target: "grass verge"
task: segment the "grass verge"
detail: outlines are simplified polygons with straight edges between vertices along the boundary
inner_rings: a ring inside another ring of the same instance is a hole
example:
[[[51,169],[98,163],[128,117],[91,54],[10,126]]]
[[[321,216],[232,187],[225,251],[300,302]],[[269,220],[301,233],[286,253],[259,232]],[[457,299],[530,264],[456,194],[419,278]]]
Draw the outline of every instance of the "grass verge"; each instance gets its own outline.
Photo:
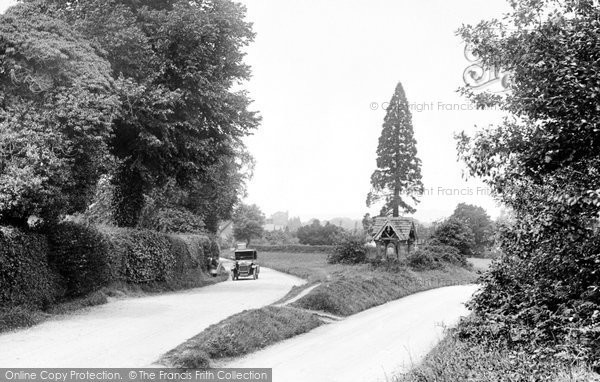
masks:
[[[180,368],[200,368],[209,367],[212,360],[240,356],[263,348],[269,345],[309,331],[322,324],[320,320],[311,314],[294,308],[269,306],[260,309],[248,310],[232,316],[214,325],[165,354],[159,361],[163,365]]]
[[[584,366],[568,365],[562,363],[555,359],[540,360],[534,355],[509,351],[501,348],[491,349],[478,344],[460,340],[450,331],[447,335],[425,358],[421,364],[415,367],[407,373],[394,377],[393,382],[441,382],[474,381],[514,382],[519,381],[578,382],[600,382],[600,375],[594,373]]]
[[[374,269],[367,265],[360,266],[347,266],[345,270],[333,272],[330,278],[314,289],[310,293],[296,301],[292,305],[299,308],[321,311],[340,316],[348,316],[385,303],[422,291],[447,286],[473,283],[477,276],[469,270],[456,266],[448,265],[443,269],[416,271],[406,268],[400,268],[392,272]]]
[[[202,332],[164,355],[158,362],[166,366],[198,368],[210,366],[212,361],[243,355],[283,340],[309,331],[323,323],[320,319],[308,310],[316,310],[338,315],[347,316],[420,291],[445,286],[472,283],[478,276],[470,270],[448,264],[440,269],[420,271],[413,271],[404,266],[392,267],[388,269],[378,269],[369,264],[353,265],[327,264],[327,253],[260,252],[260,265],[307,279],[308,283],[301,287],[296,287],[282,300],[286,300],[297,294],[303,289],[317,283],[322,283],[290,306],[277,307],[273,306],[242,312],[206,329]]]

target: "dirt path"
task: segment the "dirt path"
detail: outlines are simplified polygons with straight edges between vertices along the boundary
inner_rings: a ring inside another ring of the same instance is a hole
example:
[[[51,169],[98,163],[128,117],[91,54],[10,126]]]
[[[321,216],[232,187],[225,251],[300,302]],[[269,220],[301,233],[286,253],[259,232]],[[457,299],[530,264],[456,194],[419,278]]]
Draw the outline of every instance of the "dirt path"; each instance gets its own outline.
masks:
[[[246,309],[261,307],[275,302],[288,293],[292,286],[305,283],[301,279],[262,267],[259,280],[228,281],[210,286],[181,292],[120,300],[73,315],[53,319],[32,328],[0,335],[0,367],[141,367],[151,365],[160,355],[199,333],[208,326]]]
[[[394,374],[401,372],[420,360],[442,336],[444,325],[449,326],[455,324],[460,316],[467,314],[464,304],[476,289],[476,286],[453,286],[423,292],[359,313],[341,321],[322,326],[308,333],[274,345],[243,358],[229,362],[225,367],[273,367],[273,380],[290,382],[318,381],[322,382],[345,381],[362,382],[389,381]]]

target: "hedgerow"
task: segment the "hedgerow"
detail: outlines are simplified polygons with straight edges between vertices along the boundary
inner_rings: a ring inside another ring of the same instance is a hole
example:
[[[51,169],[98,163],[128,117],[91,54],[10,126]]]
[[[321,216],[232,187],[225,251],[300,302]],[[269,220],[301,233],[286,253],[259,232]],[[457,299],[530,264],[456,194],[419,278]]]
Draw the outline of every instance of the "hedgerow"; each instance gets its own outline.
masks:
[[[82,296],[109,284],[111,280],[107,242],[99,231],[92,226],[86,226],[70,222],[64,222],[52,228],[48,235],[50,247],[48,258],[50,266],[57,271],[65,288],[64,294],[68,297]]]
[[[55,300],[55,278],[52,274],[47,262],[48,246],[46,238],[42,235],[22,231],[14,228],[0,227],[0,305],[4,307],[23,305],[28,305],[36,307],[42,307]]]
[[[286,252],[309,253],[330,253],[335,250],[335,246],[331,245],[315,245],[293,244],[287,244],[285,245],[252,245],[252,248],[258,251],[273,252]]]
[[[35,311],[40,309],[51,311],[54,303],[74,303],[79,306],[88,306],[89,302],[81,303],[83,295],[85,299],[113,283],[123,283],[142,286],[151,290],[178,289],[197,286],[203,282],[208,257],[219,257],[219,248],[214,238],[204,235],[194,235],[166,234],[153,231],[107,227],[98,228],[69,222],[64,222],[45,230],[46,234],[27,232],[14,228],[0,227],[0,305],[3,309],[0,330],[4,330],[19,321],[26,325],[37,320],[18,319],[14,317],[35,317]],[[91,304],[106,301],[106,297],[100,298],[96,295]],[[21,312],[31,312],[30,316]]]

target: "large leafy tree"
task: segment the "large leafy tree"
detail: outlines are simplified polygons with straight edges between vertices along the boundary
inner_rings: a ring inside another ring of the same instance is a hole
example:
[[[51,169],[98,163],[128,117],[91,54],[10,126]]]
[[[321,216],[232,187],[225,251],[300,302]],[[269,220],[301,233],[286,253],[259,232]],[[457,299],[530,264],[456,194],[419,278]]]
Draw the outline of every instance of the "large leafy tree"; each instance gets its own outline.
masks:
[[[119,102],[114,92],[109,63],[98,55],[93,47],[76,31],[64,22],[41,13],[38,7],[22,4],[9,9],[0,19],[0,222],[26,226],[28,217],[35,215],[48,222],[59,218],[65,214],[84,210],[92,198],[96,182],[111,162],[107,145],[112,129],[111,123],[118,110]]]
[[[257,126],[259,119],[254,112],[249,111],[250,100],[244,91],[234,89],[241,82],[249,78],[250,69],[243,61],[243,49],[254,37],[250,24],[244,21],[245,9],[240,5],[228,0],[218,0],[198,2],[180,1],[167,1],[99,0],[80,2],[46,1],[32,0],[49,14],[67,21],[97,46],[111,64],[123,106],[121,114],[114,121],[114,136],[111,146],[112,153],[120,162],[113,180],[115,184],[116,222],[121,225],[132,226],[137,224],[147,194],[174,179],[178,188],[190,191],[198,187],[219,188],[205,182],[223,182],[211,173],[215,167],[234,160],[243,147],[241,139]]]
[[[234,229],[233,233],[236,240],[243,240],[249,245],[252,239],[262,237],[264,232],[265,216],[257,205],[248,205],[241,203],[236,208],[233,213],[233,217]]]
[[[485,248],[491,244],[493,233],[493,223],[486,211],[482,207],[460,202],[456,207],[451,217],[458,220],[465,222],[472,232],[474,241],[474,251],[479,254],[481,254]]]
[[[409,213],[415,212],[415,208],[408,202],[407,198],[411,198],[414,203],[418,203],[418,196],[422,194],[423,190],[421,171],[421,161],[417,156],[416,141],[414,137],[411,114],[404,90],[400,82],[398,83],[388,107],[377,149],[377,168],[371,176],[372,191],[368,194],[367,203],[368,207],[380,200],[385,200],[385,208],[392,209],[394,218],[398,216],[400,209]]]
[[[301,244],[312,245],[334,245],[340,240],[345,232],[343,228],[328,222],[323,226],[318,219],[314,219],[311,223],[298,229],[297,236]]]
[[[459,152],[472,174],[483,177],[501,201],[511,209],[514,220],[502,229],[500,240],[504,254],[502,260],[485,277],[483,291],[474,298],[473,306],[477,313],[508,328],[508,342],[520,344],[551,342],[561,344],[565,354],[600,365],[600,336],[597,331],[600,320],[600,271],[600,246],[598,227],[600,208],[600,128],[600,112],[600,74],[597,69],[600,58],[600,9],[593,1],[529,1],[511,1],[513,10],[503,21],[492,20],[461,28],[459,34],[473,46],[485,65],[499,67],[511,73],[512,81],[507,95],[475,94],[464,88],[465,93],[481,106],[499,105],[512,115],[498,126],[481,131],[473,137],[459,135]]]
[[[463,256],[468,257],[472,256],[475,245],[475,237],[473,232],[468,223],[452,216],[437,226],[432,237],[442,244],[454,247],[460,251]]]

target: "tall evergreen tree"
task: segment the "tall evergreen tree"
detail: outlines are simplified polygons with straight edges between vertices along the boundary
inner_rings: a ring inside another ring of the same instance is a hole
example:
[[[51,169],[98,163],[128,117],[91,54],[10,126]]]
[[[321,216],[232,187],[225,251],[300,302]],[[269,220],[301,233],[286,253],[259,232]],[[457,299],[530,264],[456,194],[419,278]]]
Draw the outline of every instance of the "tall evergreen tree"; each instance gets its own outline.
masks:
[[[372,191],[368,194],[367,201],[368,207],[381,200],[385,201],[385,208],[392,209],[394,218],[398,216],[400,209],[408,213],[412,213],[416,211],[414,207],[407,202],[406,198],[410,198],[415,204],[419,202],[418,198],[423,192],[421,169],[421,161],[417,156],[416,141],[413,133],[412,118],[404,90],[401,83],[398,83],[387,110],[377,150],[377,168],[371,176]]]

